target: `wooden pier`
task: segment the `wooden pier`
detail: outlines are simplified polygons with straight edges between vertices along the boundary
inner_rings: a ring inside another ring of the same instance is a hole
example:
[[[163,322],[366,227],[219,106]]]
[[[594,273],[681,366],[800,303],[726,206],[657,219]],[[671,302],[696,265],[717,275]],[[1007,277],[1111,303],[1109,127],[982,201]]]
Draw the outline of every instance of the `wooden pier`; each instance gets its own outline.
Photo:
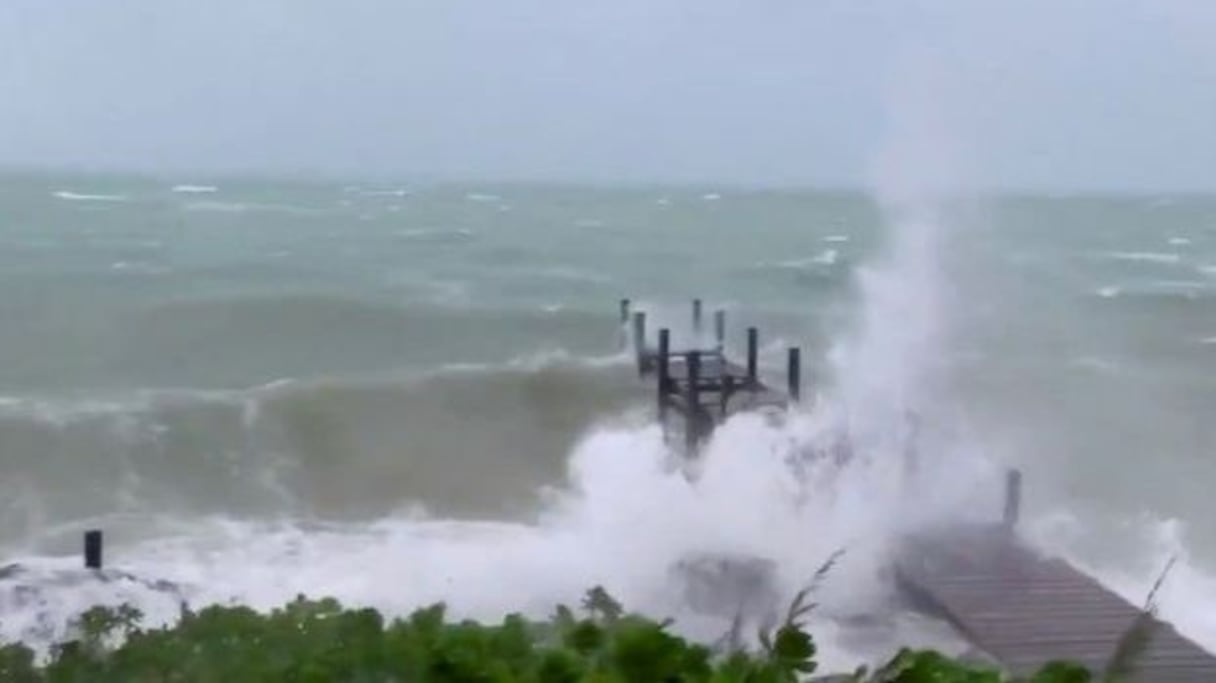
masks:
[[[790,347],[787,352],[787,386],[784,392],[773,389],[760,379],[758,369],[759,336],[757,327],[747,328],[746,359],[743,363],[733,362],[725,354],[726,312],[720,309],[714,313],[714,345],[708,348],[673,349],[670,328],[658,329],[656,344],[650,346],[647,340],[647,318],[644,312],[630,312],[630,300],[621,300],[621,324],[631,324],[631,345],[635,353],[639,376],[655,378],[657,416],[660,423],[668,428],[674,417],[678,417],[683,425],[685,447],[690,454],[707,439],[714,427],[734,413],[769,408],[784,410],[801,399],[801,355],[799,347]],[[692,306],[692,337],[697,340],[701,337],[703,307],[700,299],[695,299]]]
[[[1050,660],[1065,660],[1079,663],[1100,675],[1119,648],[1120,641],[1137,622],[1144,612],[1064,561],[1040,555],[1019,540],[1013,530],[1001,525],[953,529],[909,539],[896,558],[896,576],[901,588],[922,610],[948,621],[975,648],[1015,675],[1029,675]],[[1202,683],[1216,681],[1216,658],[1166,624],[1146,615],[1149,637],[1146,648],[1135,658],[1135,673],[1123,680],[1150,683]]]
[[[1124,680],[1142,683],[1216,683],[1216,657],[1182,635],[1064,561],[1039,554],[1023,542],[1016,533],[1021,504],[1022,474],[1014,469],[1007,472],[1002,521],[998,523],[942,529],[904,539],[894,559],[894,574],[901,591],[920,609],[950,623],[961,636],[996,665],[1016,675],[1030,674],[1051,660],[1066,660],[1082,664],[1099,676],[1119,648],[1124,635],[1139,622],[1150,624],[1148,644],[1135,660],[1134,672]],[[655,345],[647,345],[645,312],[631,312],[629,300],[621,300],[621,324],[630,328],[639,374],[655,380],[657,413],[666,428],[673,413],[683,419],[685,446],[691,456],[716,426],[733,413],[764,408],[785,409],[799,402],[802,395],[800,350],[788,348],[785,391],[763,384],[757,372],[758,331],[748,327],[746,362],[736,364],[724,355],[725,313],[715,311],[713,347],[673,350],[669,329],[659,329]],[[702,303],[697,299],[692,306],[692,338],[701,339]]]

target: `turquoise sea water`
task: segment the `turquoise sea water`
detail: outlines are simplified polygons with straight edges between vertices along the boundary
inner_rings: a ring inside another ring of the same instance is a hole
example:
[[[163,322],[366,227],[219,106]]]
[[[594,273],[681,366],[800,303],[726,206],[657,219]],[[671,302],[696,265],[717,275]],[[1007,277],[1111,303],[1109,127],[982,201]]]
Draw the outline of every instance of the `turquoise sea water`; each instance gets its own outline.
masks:
[[[636,497],[673,496],[660,470],[645,465],[654,447],[646,386],[637,381],[619,344],[617,300],[629,296],[658,323],[685,329],[692,296],[728,310],[732,344],[750,323],[762,327],[766,364],[776,369],[785,345],[800,344],[821,401],[857,429],[869,462],[897,457],[882,426],[896,410],[922,414],[944,459],[922,495],[968,487],[971,464],[1023,467],[1027,478],[1026,533],[1042,546],[1074,558],[1134,599],[1172,554],[1184,558],[1162,598],[1164,614],[1210,647],[1216,642],[1216,527],[1210,495],[1216,464],[1216,203],[1213,197],[995,196],[943,202],[909,216],[861,193],[697,187],[420,186],[8,174],[0,186],[0,559],[69,564],[82,528],[104,526],[128,567],[193,586],[195,599],[273,600],[290,587],[403,609],[434,595],[461,594],[472,613],[511,607],[487,584],[503,580],[488,558],[506,552],[508,572],[551,572],[523,596],[542,604],[597,576],[644,601],[662,580],[615,558],[631,549],[627,520],[655,506]],[[682,541],[789,548],[816,523],[795,513],[775,526],[767,466],[752,486],[723,487],[668,514]],[[884,489],[837,477],[818,520],[853,540],[883,526]],[[290,569],[301,552],[407,564],[419,572],[408,588],[320,561],[312,570]],[[709,457],[733,464],[773,437],[745,423],[727,430]],[[37,621],[26,606],[0,599],[0,621],[11,634]],[[615,549],[600,565],[567,566],[583,542]],[[811,565],[828,551],[818,546],[789,561]],[[650,553],[673,538],[632,538]],[[223,565],[234,560],[248,568],[234,576]]]

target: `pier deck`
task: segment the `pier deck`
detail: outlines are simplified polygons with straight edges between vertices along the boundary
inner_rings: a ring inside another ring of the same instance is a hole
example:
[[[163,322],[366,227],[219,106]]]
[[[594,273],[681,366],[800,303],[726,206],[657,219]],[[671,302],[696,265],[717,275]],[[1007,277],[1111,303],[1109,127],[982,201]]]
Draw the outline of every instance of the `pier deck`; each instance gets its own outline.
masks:
[[[1117,650],[1120,640],[1143,612],[1063,560],[1045,557],[1020,542],[1012,530],[1000,525],[973,528],[957,529],[907,540],[896,561],[896,576],[903,590],[929,611],[947,620],[974,646],[1015,674],[1028,675],[1050,660],[1067,660],[1082,664],[1099,674]],[[1137,659],[1136,673],[1128,680],[1149,683],[1198,683],[1216,681],[1216,657],[1178,633],[1171,625],[1153,619],[1149,644]]]

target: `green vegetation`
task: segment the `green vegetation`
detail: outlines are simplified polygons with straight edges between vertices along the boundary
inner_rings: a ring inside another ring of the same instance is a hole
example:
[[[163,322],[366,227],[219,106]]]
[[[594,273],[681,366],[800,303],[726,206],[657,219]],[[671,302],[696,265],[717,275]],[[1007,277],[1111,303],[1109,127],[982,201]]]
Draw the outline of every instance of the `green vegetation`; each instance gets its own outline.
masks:
[[[209,607],[196,612],[183,608],[179,622],[162,628],[141,628],[139,611],[129,608],[92,608],[76,621],[74,639],[55,646],[42,663],[24,644],[0,646],[0,681],[17,683],[119,681],[135,683],[181,681],[238,683],[277,682],[562,683],[588,682],[603,683],[779,683],[814,679],[816,649],[803,621],[813,606],[806,604],[807,591],[798,595],[780,626],[760,633],[760,646],[746,651],[734,637],[730,646],[716,650],[689,642],[669,631],[670,624],[629,613],[601,588],[594,588],[577,611],[560,605],[547,621],[531,621],[515,614],[494,625],[447,619],[443,604],[421,609],[406,618],[387,622],[376,610],[344,608],[331,598],[317,601],[300,598],[264,615],[246,607]],[[956,662],[935,652],[907,650],[876,671],[862,671],[838,680],[911,683],[985,683],[1012,680],[995,671]],[[1028,679],[1026,683],[1079,683],[1091,680],[1089,673],[1073,665],[1055,662]]]

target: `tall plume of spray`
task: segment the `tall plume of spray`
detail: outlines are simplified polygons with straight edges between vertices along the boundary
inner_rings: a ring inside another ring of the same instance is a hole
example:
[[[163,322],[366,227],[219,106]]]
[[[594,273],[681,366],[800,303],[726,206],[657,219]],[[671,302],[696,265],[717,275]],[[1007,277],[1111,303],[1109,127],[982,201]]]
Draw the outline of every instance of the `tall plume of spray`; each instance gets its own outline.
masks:
[[[873,167],[871,191],[888,229],[885,247],[873,264],[858,269],[859,317],[854,333],[841,339],[829,353],[829,367],[836,380],[827,401],[837,430],[846,434],[856,453],[878,459],[915,460],[922,481],[939,473],[948,460],[952,472],[962,473],[961,465],[982,466],[976,457],[959,458],[960,441],[937,430],[946,421],[945,375],[949,354],[952,296],[945,255],[957,226],[947,207],[964,189],[959,144],[960,128],[951,121],[948,74],[940,58],[930,52],[916,51],[899,60],[886,94],[887,131]],[[901,481],[912,470],[885,464],[884,471]]]

